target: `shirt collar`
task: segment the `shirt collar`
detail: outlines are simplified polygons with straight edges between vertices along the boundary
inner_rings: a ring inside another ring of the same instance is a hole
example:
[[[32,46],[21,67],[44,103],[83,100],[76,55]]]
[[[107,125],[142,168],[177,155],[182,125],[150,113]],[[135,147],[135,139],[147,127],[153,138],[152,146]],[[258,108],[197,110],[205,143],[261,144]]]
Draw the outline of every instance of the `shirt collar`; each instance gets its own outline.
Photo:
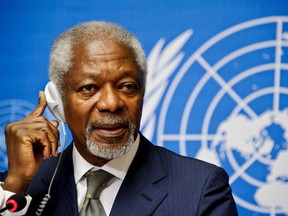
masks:
[[[102,170],[104,170],[112,174],[122,180],[124,180],[124,179],[131,164],[136,154],[139,144],[140,140],[140,136],[138,132],[137,137],[130,150],[125,154],[119,157],[113,159],[101,167]],[[77,149],[73,142],[73,163],[74,173],[75,183],[77,184],[85,173],[90,170],[93,169],[95,170],[100,169],[100,167],[95,166],[86,161],[80,154]]]

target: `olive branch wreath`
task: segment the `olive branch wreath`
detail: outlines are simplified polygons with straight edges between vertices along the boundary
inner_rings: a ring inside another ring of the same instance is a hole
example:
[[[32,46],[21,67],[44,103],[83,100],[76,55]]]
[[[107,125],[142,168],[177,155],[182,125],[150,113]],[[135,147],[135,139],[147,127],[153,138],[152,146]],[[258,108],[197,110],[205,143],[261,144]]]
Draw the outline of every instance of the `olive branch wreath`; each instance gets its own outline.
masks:
[[[184,32],[171,41],[168,45],[164,47],[166,41],[163,37],[156,43],[149,54],[147,58],[148,71],[147,80],[146,91],[144,101],[142,117],[140,131],[150,140],[152,140],[154,134],[156,123],[157,115],[156,110],[159,105],[159,103],[164,95],[166,90],[169,83],[170,78],[180,64],[184,56],[184,52],[181,50],[193,33],[193,29],[189,29]]]

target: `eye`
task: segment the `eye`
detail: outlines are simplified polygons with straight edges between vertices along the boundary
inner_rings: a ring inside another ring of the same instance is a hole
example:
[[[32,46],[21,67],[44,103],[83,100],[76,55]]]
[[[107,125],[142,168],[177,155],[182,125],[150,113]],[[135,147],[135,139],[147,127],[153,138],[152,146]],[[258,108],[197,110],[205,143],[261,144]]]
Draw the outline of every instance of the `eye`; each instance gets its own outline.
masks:
[[[138,86],[136,84],[132,83],[125,83],[121,85],[120,86],[118,89],[120,91],[126,94],[131,94],[135,93],[138,89]]]
[[[94,85],[90,84],[88,85],[86,85],[80,88],[80,93],[84,95],[88,95],[93,94],[96,92],[96,87]]]

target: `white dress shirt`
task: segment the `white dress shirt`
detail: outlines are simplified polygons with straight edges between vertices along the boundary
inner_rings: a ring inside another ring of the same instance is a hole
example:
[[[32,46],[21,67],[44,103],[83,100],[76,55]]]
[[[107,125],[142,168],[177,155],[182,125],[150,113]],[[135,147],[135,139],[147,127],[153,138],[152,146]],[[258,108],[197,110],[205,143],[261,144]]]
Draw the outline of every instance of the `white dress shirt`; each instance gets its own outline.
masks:
[[[86,177],[85,176],[86,172],[90,170],[96,170],[101,169],[106,171],[114,175],[114,176],[108,183],[106,188],[102,190],[99,198],[104,208],[107,215],[109,215],[113,205],[114,201],[122,183],[133,160],[137,151],[139,145],[140,139],[139,133],[129,152],[121,156],[110,161],[101,167],[94,166],[86,161],[80,154],[76,148],[73,144],[73,159],[74,175],[76,186],[77,192],[78,212],[79,212],[83,204],[85,197],[87,189]]]

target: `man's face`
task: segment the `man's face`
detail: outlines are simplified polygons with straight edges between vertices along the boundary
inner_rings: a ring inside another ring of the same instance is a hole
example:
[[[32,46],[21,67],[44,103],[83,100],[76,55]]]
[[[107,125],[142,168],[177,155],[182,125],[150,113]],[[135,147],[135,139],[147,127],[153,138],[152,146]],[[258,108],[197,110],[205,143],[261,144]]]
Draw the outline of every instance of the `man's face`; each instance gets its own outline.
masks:
[[[142,110],[144,92],[143,77],[134,60],[132,52],[126,48],[109,40],[92,40],[82,45],[78,46],[74,49],[73,66],[72,70],[67,73],[64,78],[64,95],[63,102],[67,123],[72,133],[73,139],[76,146],[81,155],[89,162],[95,164],[103,163],[109,159],[119,156],[129,150],[129,146],[135,139],[139,129]],[[88,144],[90,151],[87,151]],[[112,155],[108,154],[112,151]]]

